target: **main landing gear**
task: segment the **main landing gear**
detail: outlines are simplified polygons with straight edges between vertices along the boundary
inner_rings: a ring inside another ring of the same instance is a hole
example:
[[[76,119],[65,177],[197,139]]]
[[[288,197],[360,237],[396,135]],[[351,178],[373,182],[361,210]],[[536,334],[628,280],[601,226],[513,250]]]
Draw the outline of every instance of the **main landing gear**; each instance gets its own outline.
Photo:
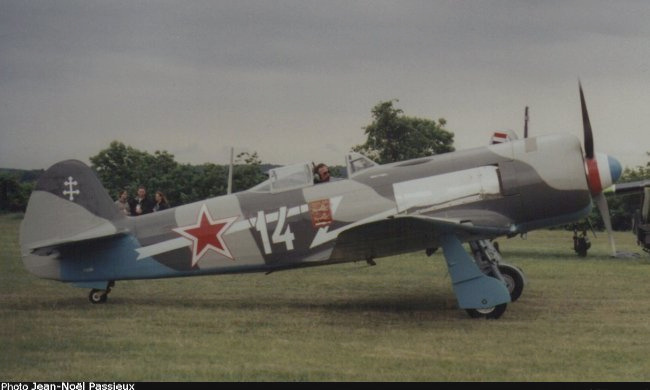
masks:
[[[510,295],[510,301],[515,302],[522,294],[525,284],[525,277],[522,271],[518,268],[509,264],[503,263],[498,247],[488,240],[477,240],[469,243],[476,264],[482,273],[488,276],[502,281],[505,285]],[[507,306],[506,302],[491,307],[485,308],[466,309],[466,311],[471,318],[499,319],[505,311]]]
[[[442,234],[439,239],[448,268],[454,292],[458,302],[458,307],[466,310],[469,315],[474,318],[488,318],[495,319],[500,317],[505,311],[507,304],[512,301],[510,292],[502,278],[497,266],[489,266],[494,261],[489,260],[495,255],[491,254],[484,259],[482,255],[479,261],[468,253],[456,235],[452,234]],[[480,254],[486,252],[486,244],[482,241],[473,246]],[[488,247],[494,248],[488,241]]]
[[[114,287],[115,281],[110,281],[107,285],[105,289],[92,289],[89,294],[89,299],[91,303],[96,304],[102,304],[107,301],[108,295],[111,291],[112,287]]]
[[[578,233],[578,229],[576,225],[573,228],[573,250],[581,257],[587,257],[587,252],[591,247],[591,243],[587,235],[587,230],[583,228],[582,232]]]
[[[498,279],[504,282],[510,294],[511,302],[515,302],[522,294],[526,281],[525,276],[519,268],[503,262],[499,251],[491,241],[487,240],[478,240],[469,243],[476,263],[481,271],[487,275]],[[497,306],[493,309],[497,310]]]
[[[470,317],[477,318],[497,319],[506,311],[507,303],[516,301],[522,293],[525,283],[525,277],[522,271],[516,267],[503,263],[499,252],[489,240],[479,240],[470,242],[470,246],[473,256],[468,253],[458,238],[452,234],[442,234],[440,239],[452,284],[458,303],[459,308],[466,310]]]

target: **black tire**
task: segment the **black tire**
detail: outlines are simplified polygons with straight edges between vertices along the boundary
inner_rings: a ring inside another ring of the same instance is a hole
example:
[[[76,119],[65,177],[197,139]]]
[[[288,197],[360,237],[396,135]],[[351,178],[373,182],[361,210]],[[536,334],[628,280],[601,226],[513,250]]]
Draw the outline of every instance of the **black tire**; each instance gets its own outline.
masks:
[[[96,304],[101,304],[106,302],[107,300],[107,294],[106,290],[92,289],[89,294],[89,299],[91,303]]]
[[[505,311],[507,307],[506,303],[492,307],[488,309],[466,309],[466,311],[471,318],[497,319],[501,317]]]
[[[503,277],[511,297],[511,302],[515,302],[522,294],[525,282],[521,271],[512,266],[502,264],[498,266],[499,271]]]
[[[584,237],[580,237],[576,239],[576,249],[575,249],[577,253],[580,257],[586,257],[588,251],[591,246],[591,243]]]

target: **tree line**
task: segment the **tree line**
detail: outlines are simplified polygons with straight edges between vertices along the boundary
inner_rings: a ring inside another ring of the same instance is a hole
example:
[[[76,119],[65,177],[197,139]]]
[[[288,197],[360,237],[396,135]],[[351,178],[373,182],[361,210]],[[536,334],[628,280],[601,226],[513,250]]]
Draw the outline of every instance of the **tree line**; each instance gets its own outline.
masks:
[[[227,188],[228,166],[208,163],[198,165],[182,164],[175,161],[174,156],[166,151],[156,151],[152,154],[137,149],[114,140],[108,148],[101,151],[95,156],[90,157],[91,167],[97,174],[104,186],[115,199],[121,190],[127,190],[132,197],[136,192],[138,186],[142,185],[146,187],[149,193],[159,190],[163,192],[172,206],[176,206],[189,203],[216,196],[226,194]],[[233,167],[233,192],[240,191],[251,187],[265,180],[266,176],[263,170],[261,161],[256,153],[239,153]]]
[[[43,170],[35,171],[26,171],[11,169],[0,169],[0,212],[21,212],[25,211],[29,197],[34,187],[35,182],[40,175],[44,172]]]

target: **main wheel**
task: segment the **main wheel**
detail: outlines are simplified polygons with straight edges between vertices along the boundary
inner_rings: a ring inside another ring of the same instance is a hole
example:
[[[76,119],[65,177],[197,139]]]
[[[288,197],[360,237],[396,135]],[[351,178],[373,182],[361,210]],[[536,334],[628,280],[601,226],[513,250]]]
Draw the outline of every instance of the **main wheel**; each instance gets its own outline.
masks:
[[[466,311],[471,318],[499,319],[501,316],[505,311],[507,307],[506,303],[489,308],[485,309],[466,309]]]
[[[107,290],[92,289],[89,294],[89,299],[91,303],[96,304],[105,303],[107,300]]]
[[[511,297],[511,302],[515,302],[522,294],[525,282],[522,272],[518,269],[512,266],[504,264],[500,264],[498,268],[505,282]]]

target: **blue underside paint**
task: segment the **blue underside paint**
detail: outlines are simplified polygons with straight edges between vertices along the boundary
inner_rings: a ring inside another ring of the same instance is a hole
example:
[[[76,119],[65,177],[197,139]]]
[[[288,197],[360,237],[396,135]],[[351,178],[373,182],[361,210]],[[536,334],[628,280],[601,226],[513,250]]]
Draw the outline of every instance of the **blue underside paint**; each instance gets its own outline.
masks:
[[[465,250],[461,242],[456,236],[450,234],[446,234],[439,237],[441,242],[451,278],[454,291],[461,309],[484,309],[496,306],[505,303],[510,302],[510,295],[507,288],[504,283],[497,279],[486,275],[480,271],[474,260]]]
[[[174,276],[177,272],[149,258],[137,260],[137,253],[135,249],[139,247],[137,240],[131,235],[121,235],[103,239],[77,243],[60,248],[61,280],[67,282],[87,282],[129,279],[142,279]],[[87,285],[87,283],[74,283],[78,285]]]
[[[74,287],[88,289],[106,290],[108,288],[109,282],[110,281],[96,281],[94,282],[75,282],[72,284]]]
[[[163,278],[236,273],[247,273],[268,271],[274,268],[263,265],[230,266],[222,268],[202,269],[198,268],[188,271],[180,271],[172,269],[149,257],[138,260],[136,249],[140,247],[138,241],[131,235],[122,235],[102,239],[77,243],[60,248],[61,282],[72,282],[75,287],[104,289],[108,281]]]

